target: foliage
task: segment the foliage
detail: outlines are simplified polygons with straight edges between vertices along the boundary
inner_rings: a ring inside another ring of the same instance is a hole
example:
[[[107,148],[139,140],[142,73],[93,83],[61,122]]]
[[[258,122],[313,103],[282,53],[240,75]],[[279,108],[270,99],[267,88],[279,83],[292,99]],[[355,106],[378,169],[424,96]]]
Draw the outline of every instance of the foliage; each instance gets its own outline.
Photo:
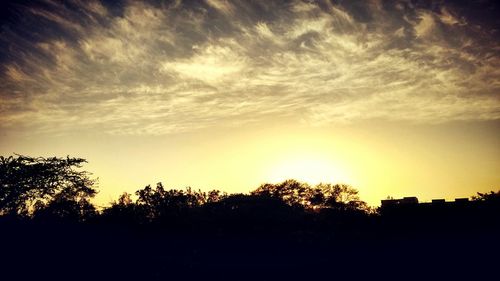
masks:
[[[252,226],[256,229],[283,229],[298,226],[334,228],[352,227],[365,221],[373,211],[359,197],[358,191],[349,185],[322,183],[313,186],[291,179],[275,184],[265,183],[249,194],[228,194],[215,190],[204,192],[187,188],[183,190],[177,189],[165,189],[162,183],[158,183],[154,186],[148,185],[132,194],[124,193],[100,214],[89,200],[96,194],[95,185],[96,181],[90,178],[90,173],[80,170],[86,161],[80,158],[45,158],[41,157],[35,158],[18,155],[8,157],[0,157],[0,216],[29,217],[42,220],[61,219],[76,221],[85,221],[91,218],[117,224],[139,224],[166,225],[188,229],[195,229],[196,225],[219,230],[232,228],[245,229]],[[472,213],[472,206],[480,206],[473,212],[491,212],[497,210],[500,199],[500,191],[485,193],[479,193],[471,198],[478,203],[470,206],[456,205],[455,212],[466,208]],[[421,215],[428,209],[438,212],[436,208],[426,208],[423,204]]]
[[[74,199],[66,198],[61,196],[57,196],[47,204],[35,207],[34,217],[41,220],[62,219],[74,221],[84,221],[97,216],[98,214],[95,208],[87,198],[82,198],[78,200]]]
[[[492,191],[491,191],[488,193],[480,193],[478,192],[476,196],[472,196],[472,200],[477,201],[496,202],[500,202],[500,190],[496,192]]]
[[[325,209],[348,210],[367,209],[366,203],[360,200],[357,190],[346,184],[331,184],[321,183],[313,187],[306,183],[302,183],[295,180],[287,180],[277,184],[271,184],[267,183],[262,185],[251,193],[253,195],[270,196],[268,197],[279,198],[291,206],[296,206],[303,207],[307,209]]]
[[[290,179],[277,184],[273,184],[267,183],[262,185],[250,193],[253,195],[266,196],[274,198],[278,198],[282,200],[288,204],[294,206],[306,206],[310,204],[309,200],[311,196],[311,188],[308,184],[299,182],[295,180]]]
[[[193,208],[202,206],[203,204],[216,202],[226,197],[227,195],[217,190],[213,190],[207,193],[200,190],[197,191],[193,190],[189,187],[184,191],[175,189],[165,190],[162,183],[158,183],[154,189],[149,184],[143,189],[137,191],[136,194],[138,197],[136,204],[144,210],[146,217],[152,220],[152,219],[170,216],[174,216]]]
[[[118,201],[112,202],[110,207],[104,209],[101,217],[108,221],[121,224],[132,223],[140,223],[144,221],[145,215],[143,212],[143,208],[138,208],[138,205],[134,203],[130,194],[126,192],[119,196]]]
[[[31,216],[34,212],[58,215],[63,215],[71,213],[88,214],[94,207],[87,201],[97,193],[95,187],[96,181],[90,178],[89,172],[79,170],[86,161],[80,158],[56,158],[30,157],[19,155],[7,157],[0,156],[0,215],[10,215]]]

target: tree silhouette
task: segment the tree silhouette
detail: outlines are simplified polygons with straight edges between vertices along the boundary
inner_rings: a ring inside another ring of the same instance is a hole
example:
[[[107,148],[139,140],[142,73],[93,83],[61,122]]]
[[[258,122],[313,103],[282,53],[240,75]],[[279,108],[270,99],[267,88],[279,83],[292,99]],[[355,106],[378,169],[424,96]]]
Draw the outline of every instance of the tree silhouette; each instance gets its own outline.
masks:
[[[158,183],[154,189],[149,184],[143,189],[136,191],[138,198],[136,202],[138,208],[142,208],[148,219],[151,220],[169,217],[178,216],[194,208],[199,207],[207,203],[213,203],[225,198],[226,195],[216,190],[209,191],[208,193],[194,190],[189,187],[184,191],[176,189],[165,190],[162,183]]]
[[[472,196],[472,200],[477,201],[490,202],[494,202],[499,203],[500,201],[500,190],[496,192],[492,191],[491,191],[488,193],[480,193],[478,192],[476,196]]]
[[[273,184],[267,183],[262,185],[255,190],[250,193],[253,195],[266,196],[274,198],[278,198],[282,200],[286,203],[293,206],[308,206],[311,193],[311,187],[307,183],[303,183],[296,181],[298,180],[290,179],[277,184]]]
[[[312,191],[312,195],[309,200],[312,206],[323,208],[328,208],[340,210],[367,210],[367,205],[364,201],[360,200],[358,191],[352,187],[346,184],[338,184],[320,183],[314,187]]]
[[[116,224],[138,224],[146,222],[146,217],[145,208],[140,206],[133,201],[130,194],[126,192],[119,196],[117,201],[111,203],[111,205],[103,210],[101,217],[104,221],[109,222]]]
[[[274,198],[279,198],[291,206],[300,206],[309,209],[325,209],[325,208],[341,210],[363,210],[367,208],[366,203],[360,200],[357,190],[350,186],[345,184],[329,184],[321,183],[313,187],[306,183],[302,183],[292,179],[289,179],[277,184],[272,184],[266,183],[250,193],[253,195],[268,196]]]
[[[97,193],[95,187],[96,181],[90,178],[90,173],[79,170],[86,161],[80,158],[56,158],[30,157],[19,155],[7,157],[0,156],[0,215],[9,215],[32,216],[35,212],[40,213],[67,216],[79,215],[92,213],[93,206],[87,201]]]
[[[84,221],[88,220],[97,216],[98,214],[94,206],[90,203],[88,199],[84,198],[78,199],[65,197],[58,194],[47,204],[36,204],[35,209],[33,214],[34,218],[42,220],[62,219],[72,221]]]
[[[190,189],[166,189],[162,183],[148,185],[132,194],[124,193],[99,213],[89,201],[95,193],[95,180],[91,179],[89,173],[81,170],[85,160],[78,158],[35,158],[18,155],[0,158],[0,239],[3,243],[0,258],[3,279],[52,279],[56,275],[66,278],[83,272],[82,280],[98,275],[108,279],[189,279],[189,273],[199,274],[196,279],[207,278],[207,273],[222,265],[228,276],[251,272],[268,279],[275,278],[268,273],[277,270],[281,279],[297,277],[297,268],[305,269],[307,280],[315,277],[309,274],[320,268],[337,268],[346,273],[349,279],[358,268],[384,268],[389,264],[419,264],[430,259],[429,265],[450,265],[450,269],[467,256],[479,267],[496,260],[488,257],[498,252],[498,238],[500,234],[500,192],[477,193],[471,200],[441,201],[395,205],[389,212],[380,209],[378,214],[370,214],[366,203],[360,200],[358,191],[349,185],[324,183],[312,185],[294,180],[288,180],[274,184],[263,184],[249,194],[228,194],[215,190],[206,192]],[[374,253],[378,259],[361,259]],[[126,268],[137,268],[133,277]],[[487,245],[487,247],[471,247],[471,245]],[[34,275],[25,278],[24,272]],[[40,278],[40,272],[49,274]]]

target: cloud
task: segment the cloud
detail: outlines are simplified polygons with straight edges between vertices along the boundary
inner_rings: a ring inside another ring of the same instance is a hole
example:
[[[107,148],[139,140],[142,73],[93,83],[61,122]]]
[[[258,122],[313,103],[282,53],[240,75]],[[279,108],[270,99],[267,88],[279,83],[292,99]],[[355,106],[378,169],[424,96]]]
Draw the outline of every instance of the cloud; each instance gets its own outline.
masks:
[[[122,6],[109,6],[99,2],[75,1],[68,5],[48,2],[52,5],[21,7],[20,13],[36,15],[31,21],[3,25],[0,40],[1,53],[9,55],[2,61],[0,79],[0,129],[5,130],[21,130],[44,133],[66,133],[75,130],[96,130],[112,134],[167,134],[220,126],[236,126],[276,118],[318,126],[372,119],[400,120],[429,123],[463,120],[499,120],[500,61],[498,40],[486,25],[481,29],[452,5],[433,9],[413,6],[404,0],[389,4],[375,1],[369,5],[357,6],[350,2],[335,6],[326,1],[267,2],[263,1],[207,1],[196,5],[180,1],[170,4],[129,1]]]
[[[229,1],[225,0],[206,0],[206,3],[210,6],[214,8],[224,14],[228,15],[232,15],[234,12],[234,8],[232,4]]]
[[[465,25],[466,23],[463,19],[459,19],[456,17],[445,8],[443,7],[441,10],[439,15],[438,15],[441,21],[442,22],[447,25],[457,25],[455,24],[461,25]]]
[[[161,71],[168,73],[178,74],[180,79],[193,79],[200,80],[207,83],[215,82],[222,79],[238,79],[237,74],[245,68],[245,58],[241,56],[230,48],[230,46],[219,46],[210,44],[206,46],[201,50],[197,51],[196,54],[189,58],[175,61],[168,60],[161,65]],[[197,46],[193,49],[200,49]]]
[[[421,11],[419,16],[419,20],[418,24],[416,24],[414,28],[417,37],[425,37],[433,34],[433,30],[435,27],[435,22],[432,14],[433,13]]]

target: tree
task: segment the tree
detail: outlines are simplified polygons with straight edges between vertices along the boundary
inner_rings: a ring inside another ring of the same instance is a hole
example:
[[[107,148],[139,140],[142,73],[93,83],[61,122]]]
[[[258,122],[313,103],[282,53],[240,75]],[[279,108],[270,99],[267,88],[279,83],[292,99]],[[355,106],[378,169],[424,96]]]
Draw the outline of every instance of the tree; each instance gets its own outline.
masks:
[[[267,183],[262,185],[250,194],[255,195],[266,196],[280,199],[292,206],[301,206],[307,209],[326,209],[349,210],[365,210],[367,207],[366,203],[360,200],[357,190],[350,186],[345,184],[329,184],[321,183],[313,187],[306,183],[302,183],[292,179],[276,184],[271,184]]]
[[[307,183],[302,183],[298,181],[293,179],[289,179],[277,184],[271,184],[267,183],[260,186],[255,190],[251,192],[251,195],[266,196],[274,198],[278,198],[282,200],[286,203],[292,206],[308,206],[308,201],[310,196],[311,188]]]
[[[492,191],[491,191],[488,193],[483,193],[477,192],[477,196],[472,196],[472,200],[476,201],[491,202],[500,202],[500,190],[496,192]]]
[[[48,220],[46,219],[62,219],[72,221],[85,221],[89,219],[97,216],[98,214],[95,208],[88,199],[84,198],[77,200],[74,198],[67,198],[64,196],[57,195],[47,204],[43,204],[35,206],[35,209],[33,214],[34,218]]]
[[[206,203],[213,203],[225,198],[226,194],[216,190],[213,190],[207,193],[193,190],[189,186],[185,191],[175,189],[165,190],[162,183],[158,183],[154,189],[149,184],[143,189],[136,191],[138,198],[136,204],[145,211],[147,217],[151,220],[162,217],[173,216],[177,216],[193,208],[201,206]]]
[[[346,184],[330,184],[320,183],[314,187],[313,192],[314,195],[309,200],[312,206],[314,206],[317,208],[326,208],[342,210],[354,210],[358,209],[363,210],[367,208],[367,204],[359,199],[358,191],[352,187]]]
[[[55,215],[67,212],[73,213],[76,211],[80,214],[91,212],[93,207],[88,201],[98,192],[95,188],[96,180],[90,178],[90,173],[80,170],[86,160],[79,158],[56,158],[30,157],[19,155],[6,157],[0,156],[0,215],[11,215],[30,216],[45,209],[50,209]]]
[[[108,222],[120,224],[131,224],[143,223],[147,222],[146,219],[145,208],[141,208],[135,203],[133,201],[131,197],[132,195],[126,192],[119,196],[118,201],[112,202],[111,205],[103,210],[101,218]]]

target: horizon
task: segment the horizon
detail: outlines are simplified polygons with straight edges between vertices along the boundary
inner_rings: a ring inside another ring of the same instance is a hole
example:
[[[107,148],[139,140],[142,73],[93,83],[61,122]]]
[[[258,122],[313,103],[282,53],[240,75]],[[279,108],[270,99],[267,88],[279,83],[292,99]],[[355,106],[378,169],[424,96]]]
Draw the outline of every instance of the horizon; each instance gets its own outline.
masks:
[[[247,193],[262,184],[292,179],[314,185],[320,182],[348,184],[359,191],[360,198],[372,206],[379,206],[382,198],[415,196],[424,201],[440,198],[451,200],[500,189],[500,24],[495,1],[280,1],[80,1],[41,1],[3,1],[0,6],[0,155],[8,156],[14,153],[36,157],[80,157],[89,161],[83,168],[99,178],[99,193],[94,200],[98,204],[109,204],[124,192],[133,193],[144,186],[161,182],[168,188],[216,189],[230,193]]]

